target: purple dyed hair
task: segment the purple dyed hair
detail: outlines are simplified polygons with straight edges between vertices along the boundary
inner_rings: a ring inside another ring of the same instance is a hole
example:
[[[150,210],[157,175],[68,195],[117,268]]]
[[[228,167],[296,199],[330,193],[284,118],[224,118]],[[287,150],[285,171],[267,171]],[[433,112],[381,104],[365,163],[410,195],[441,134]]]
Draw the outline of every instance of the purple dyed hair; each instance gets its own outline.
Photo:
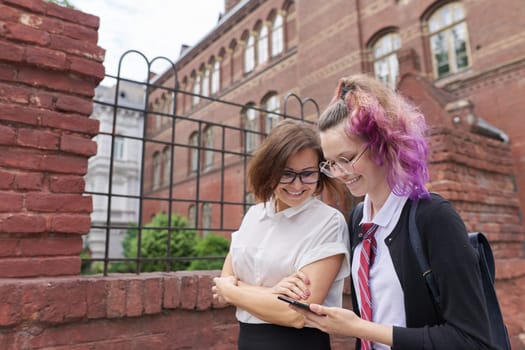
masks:
[[[364,137],[371,152],[371,157],[377,165],[387,167],[387,182],[394,194],[402,196],[407,196],[413,199],[429,197],[429,193],[425,186],[429,179],[427,163],[428,148],[425,135],[427,128],[424,116],[415,107],[399,94],[395,92],[385,85],[371,77],[364,75],[356,75],[343,78],[339,81],[334,97],[319,119],[318,126],[320,132],[328,130],[343,122],[347,123],[345,130],[348,135],[354,135]]]

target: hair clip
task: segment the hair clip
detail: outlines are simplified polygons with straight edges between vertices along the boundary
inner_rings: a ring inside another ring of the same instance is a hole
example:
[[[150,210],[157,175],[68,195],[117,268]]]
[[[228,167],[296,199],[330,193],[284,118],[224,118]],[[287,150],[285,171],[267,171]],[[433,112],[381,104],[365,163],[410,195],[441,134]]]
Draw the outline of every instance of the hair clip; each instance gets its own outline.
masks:
[[[344,101],[346,95],[350,89],[350,88],[346,86],[342,86],[344,87],[342,88],[340,98]]]

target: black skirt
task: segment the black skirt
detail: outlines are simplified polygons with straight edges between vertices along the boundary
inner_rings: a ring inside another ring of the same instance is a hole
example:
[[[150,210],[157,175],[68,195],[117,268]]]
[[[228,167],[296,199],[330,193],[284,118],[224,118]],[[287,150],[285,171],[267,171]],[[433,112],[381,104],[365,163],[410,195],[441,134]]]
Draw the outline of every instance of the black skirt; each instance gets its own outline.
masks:
[[[331,350],[329,335],[315,328],[306,327],[299,329],[270,324],[250,324],[240,322],[240,330],[238,342],[238,350],[245,350]]]

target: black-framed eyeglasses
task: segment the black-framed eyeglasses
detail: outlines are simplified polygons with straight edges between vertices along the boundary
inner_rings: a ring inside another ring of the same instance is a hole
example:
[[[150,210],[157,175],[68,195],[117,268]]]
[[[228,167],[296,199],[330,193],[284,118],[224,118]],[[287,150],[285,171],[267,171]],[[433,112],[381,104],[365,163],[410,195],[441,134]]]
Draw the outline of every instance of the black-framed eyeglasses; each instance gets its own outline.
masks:
[[[303,171],[298,173],[290,170],[285,170],[282,174],[279,183],[282,184],[289,184],[294,182],[298,176],[302,184],[316,184],[319,180],[319,171],[315,170],[311,170]]]
[[[362,151],[350,160],[344,157],[338,157],[337,161],[324,161],[319,164],[320,171],[327,176],[333,178],[337,177],[337,171],[345,175],[352,175],[354,165],[359,161],[368,148],[368,146],[365,146]]]

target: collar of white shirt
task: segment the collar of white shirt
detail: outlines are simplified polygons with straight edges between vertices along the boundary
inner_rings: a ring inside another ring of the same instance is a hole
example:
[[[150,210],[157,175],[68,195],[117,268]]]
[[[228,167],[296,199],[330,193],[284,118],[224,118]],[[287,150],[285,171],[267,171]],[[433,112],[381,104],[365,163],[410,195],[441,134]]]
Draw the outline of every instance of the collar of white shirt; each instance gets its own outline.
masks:
[[[270,201],[265,203],[264,209],[261,214],[260,219],[261,221],[265,218],[271,218],[280,216],[284,216],[288,218],[292,217],[298,214],[303,211],[310,206],[310,205],[315,199],[315,197],[311,196],[298,206],[290,207],[286,209],[276,213],[275,210],[275,201],[273,197]]]
[[[407,196],[398,196],[391,192],[390,193],[382,208],[376,214],[372,222],[381,227],[387,227],[390,223],[393,217],[393,213],[401,207],[402,208],[407,200]],[[371,202],[368,196],[366,194],[364,201],[363,216],[360,224],[367,222],[371,222]]]

